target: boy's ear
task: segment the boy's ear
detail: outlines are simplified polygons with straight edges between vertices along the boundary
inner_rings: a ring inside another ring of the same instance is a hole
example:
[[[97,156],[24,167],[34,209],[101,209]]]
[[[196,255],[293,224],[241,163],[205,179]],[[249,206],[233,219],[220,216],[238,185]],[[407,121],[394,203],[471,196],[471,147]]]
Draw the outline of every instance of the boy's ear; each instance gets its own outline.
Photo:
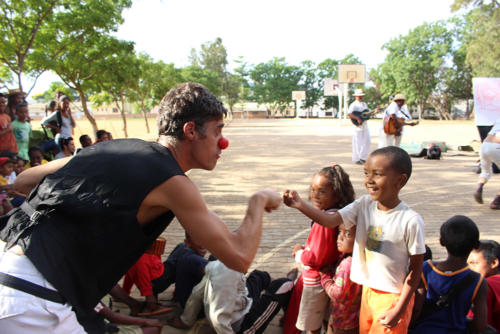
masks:
[[[401,174],[400,173],[400,178],[399,189],[402,189],[406,184],[408,180],[408,175],[405,173]]]
[[[492,270],[498,270],[500,269],[499,266],[499,260],[500,259],[496,258],[490,262],[489,265]]]
[[[440,236],[439,241],[441,246],[445,247],[444,243],[443,242],[441,237]]]
[[[184,123],[183,127],[183,131],[185,138],[189,139],[193,139],[195,136],[196,131],[195,127],[195,123],[193,121],[189,121],[189,122]]]

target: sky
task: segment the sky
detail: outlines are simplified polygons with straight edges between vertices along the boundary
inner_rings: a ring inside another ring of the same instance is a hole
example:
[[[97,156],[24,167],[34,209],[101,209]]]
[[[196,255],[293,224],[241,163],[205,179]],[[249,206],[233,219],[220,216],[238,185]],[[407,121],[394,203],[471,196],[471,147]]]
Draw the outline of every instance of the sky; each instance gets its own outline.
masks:
[[[352,53],[363,62],[368,70],[383,62],[386,54],[382,47],[387,42],[401,35],[405,35],[412,29],[424,23],[450,18],[453,14],[450,9],[453,0],[321,0],[298,1],[294,0],[257,0],[251,1],[229,0],[133,0],[133,6],[123,12],[124,22],[115,34],[118,38],[135,42],[136,50],[150,55],[153,59],[175,64],[180,67],[188,65],[191,48],[199,49],[201,44],[221,38],[227,50],[230,70],[237,65],[233,62],[241,56],[247,63],[256,64],[269,61],[274,57],[285,57],[288,63],[296,65],[305,60],[311,60],[318,63],[328,58],[339,59]],[[52,81],[59,81],[55,74],[45,74],[39,80],[31,95],[45,91]]]

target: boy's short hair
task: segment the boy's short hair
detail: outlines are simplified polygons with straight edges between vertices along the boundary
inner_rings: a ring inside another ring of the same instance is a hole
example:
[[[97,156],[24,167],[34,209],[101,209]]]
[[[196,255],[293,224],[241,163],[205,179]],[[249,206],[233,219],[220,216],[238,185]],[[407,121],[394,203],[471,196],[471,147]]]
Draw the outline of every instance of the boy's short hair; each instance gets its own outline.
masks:
[[[468,217],[460,215],[456,215],[449,219],[441,225],[440,232],[440,236],[442,245],[445,246],[449,254],[459,257],[467,257],[473,249],[476,249],[479,245],[479,231],[476,224]]]
[[[227,111],[221,102],[204,86],[201,84],[190,82],[180,84],[168,91],[162,100],[159,107],[158,126],[160,136],[163,135],[179,140],[183,139],[183,127],[186,122],[193,121],[197,130],[203,133],[203,125],[208,121],[222,119],[227,113]]]
[[[497,242],[493,240],[480,240],[479,243],[479,247],[474,251],[480,252],[488,263],[489,263],[493,262],[496,258],[500,263],[500,244]]]
[[[411,159],[408,153],[404,150],[398,147],[394,146],[389,146],[377,149],[370,154],[370,156],[381,155],[385,156],[389,160],[391,168],[392,168],[396,171],[401,174],[406,174],[409,181],[412,171],[412,164]]]
[[[32,155],[30,154],[34,152],[39,152],[43,154],[43,153],[42,149],[38,146],[31,146],[28,150],[28,155]]]
[[[96,137],[97,139],[101,139],[103,136],[108,135],[108,132],[105,130],[101,130],[103,129],[99,130],[96,133]]]

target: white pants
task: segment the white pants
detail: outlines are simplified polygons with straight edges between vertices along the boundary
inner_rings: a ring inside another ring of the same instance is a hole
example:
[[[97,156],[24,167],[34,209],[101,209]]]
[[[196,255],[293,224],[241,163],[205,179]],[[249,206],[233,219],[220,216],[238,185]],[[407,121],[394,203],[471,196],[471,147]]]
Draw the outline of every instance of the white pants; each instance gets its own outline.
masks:
[[[370,147],[371,143],[370,134],[366,120],[360,127],[356,127],[353,133],[352,142],[352,162],[356,162],[360,160],[366,160],[370,152]]]
[[[484,141],[481,146],[480,153],[481,174],[480,175],[481,178],[485,178],[487,181],[491,177],[492,163],[494,163],[498,166],[500,166],[500,143],[496,143],[488,142]]]
[[[399,147],[401,142],[402,137],[402,133],[398,136],[387,134],[385,133],[383,129],[381,129],[379,139],[378,148],[381,148],[389,146],[395,146]]]
[[[76,315],[72,310],[69,304],[61,304],[45,300],[18,290],[10,288],[0,284],[0,331],[3,333],[15,334],[20,333],[24,334],[67,333],[86,333],[76,319]],[[0,248],[0,272],[23,279],[43,287],[50,289],[55,290],[53,286],[45,279],[26,256],[22,256],[9,252],[5,252]]]

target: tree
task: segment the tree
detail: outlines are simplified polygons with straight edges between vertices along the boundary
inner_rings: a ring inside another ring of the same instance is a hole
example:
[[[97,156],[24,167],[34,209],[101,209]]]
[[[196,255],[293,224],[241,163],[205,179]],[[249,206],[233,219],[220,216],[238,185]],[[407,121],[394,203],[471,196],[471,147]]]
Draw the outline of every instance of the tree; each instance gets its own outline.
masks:
[[[161,100],[167,91],[182,81],[180,70],[175,68],[173,64],[166,64],[160,61],[155,63],[152,58],[146,54],[142,53],[137,57],[138,67],[138,78],[137,85],[131,88],[128,94],[130,101],[139,102],[139,109],[143,114],[148,134],[150,131],[147,115],[147,109],[152,109],[155,105],[159,104]]]
[[[33,64],[31,57],[33,48],[35,47],[40,36],[44,39],[51,32],[48,27],[52,13],[57,5],[61,5],[64,2],[59,0],[39,1],[35,0],[11,1],[3,0],[0,3],[0,33],[2,41],[2,46],[0,49],[0,61],[16,75],[19,89],[23,90],[22,81],[21,77],[23,73],[30,75],[36,75],[37,71],[36,65]]]
[[[88,0],[84,1],[76,0],[49,0],[45,1],[31,0],[0,0],[0,33],[2,37],[3,44],[0,50],[0,61],[16,75],[19,88],[22,89],[22,73],[35,78],[32,89],[36,83],[36,79],[47,69],[47,58],[55,59],[72,46],[79,45],[86,36],[98,33],[106,33],[116,29],[117,25],[122,22],[121,11],[131,5],[131,0]]]
[[[438,83],[438,73],[444,61],[445,57],[450,50],[452,41],[451,35],[443,22],[437,22],[435,23],[426,23],[410,31],[408,35],[399,37],[390,41],[383,46],[389,53],[386,57],[385,64],[381,66],[382,76],[390,78],[389,83],[395,83],[395,88],[394,92],[401,92],[405,94],[409,103],[417,103],[420,118],[424,109],[425,103]]]
[[[298,66],[288,65],[284,58],[276,58],[276,57],[266,63],[261,63],[250,69],[250,74],[252,94],[251,99],[260,104],[267,104],[271,105],[272,116],[275,116],[278,111],[282,112],[289,106],[292,101],[292,91],[297,90],[299,82],[302,76],[302,72]]]
[[[315,63],[309,60],[307,60],[300,63],[301,73],[302,71],[302,76],[299,84],[299,88],[306,91],[306,98],[304,106],[306,108],[311,108],[317,104],[322,97],[323,93],[323,87],[320,82],[318,75],[318,69]]]
[[[500,76],[500,48],[498,41],[500,40],[500,2],[497,0],[483,1],[485,0],[455,0],[452,7],[454,11],[471,6],[474,8],[465,16],[468,23],[467,50],[467,54],[466,58],[467,62],[472,68],[473,75],[478,76],[493,77]]]
[[[228,63],[227,58],[227,52],[222,42],[222,39],[218,37],[212,42],[207,42],[201,45],[199,53],[197,53],[195,49],[192,49],[190,57],[191,63],[190,69],[186,71],[191,71],[193,76],[199,76],[197,68],[200,68],[205,71],[209,71],[212,82],[211,87],[219,86],[215,90],[211,90],[214,95],[219,96],[225,95],[224,87],[225,87],[228,74],[226,68]]]
[[[225,93],[225,100],[229,108],[230,114],[232,118],[233,112],[233,106],[238,103],[243,95],[244,85],[243,79],[241,76],[233,74],[228,74],[224,89]]]
[[[88,109],[86,94],[95,92],[98,75],[105,71],[106,67],[113,58],[113,56],[121,42],[107,34],[117,29],[119,23],[123,22],[122,13],[123,9],[131,5],[131,0],[88,0],[84,1],[76,0],[65,0],[69,3],[54,15],[54,19],[58,25],[52,26],[52,34],[43,40],[43,45],[37,47],[33,53],[39,68],[51,70],[55,72],[67,86],[77,91],[81,101],[84,113],[95,131],[97,131],[96,121]]]
[[[222,83],[217,73],[213,72],[210,70],[205,70],[198,66],[193,65],[182,68],[181,75],[184,81],[188,81],[197,82],[202,84],[208,88],[213,94],[220,97],[222,94]]]
[[[33,99],[44,102],[45,103],[50,102],[50,101],[55,99],[55,93],[59,91],[62,92],[66,96],[70,97],[71,100],[76,100],[74,99],[78,98],[78,93],[61,82],[52,82],[49,87],[45,92],[33,95]]]
[[[125,107],[125,102],[132,92],[137,90],[140,68],[140,64],[133,50],[133,43],[122,41],[114,41],[113,52],[109,55],[107,60],[99,74],[95,83],[98,91],[106,93],[101,95],[108,104],[114,103],[117,107],[121,115],[123,124],[123,132],[125,137],[128,137],[127,123]]]
[[[106,71],[106,68],[113,60],[114,53],[120,50],[120,41],[107,35],[98,35],[96,36],[90,36],[81,43],[70,48],[56,59],[46,60],[48,68],[54,71],[68,87],[77,91],[81,101],[83,110],[95,133],[98,128],[95,119],[90,112],[88,108],[86,95],[98,91],[98,82],[102,79],[101,74]]]

